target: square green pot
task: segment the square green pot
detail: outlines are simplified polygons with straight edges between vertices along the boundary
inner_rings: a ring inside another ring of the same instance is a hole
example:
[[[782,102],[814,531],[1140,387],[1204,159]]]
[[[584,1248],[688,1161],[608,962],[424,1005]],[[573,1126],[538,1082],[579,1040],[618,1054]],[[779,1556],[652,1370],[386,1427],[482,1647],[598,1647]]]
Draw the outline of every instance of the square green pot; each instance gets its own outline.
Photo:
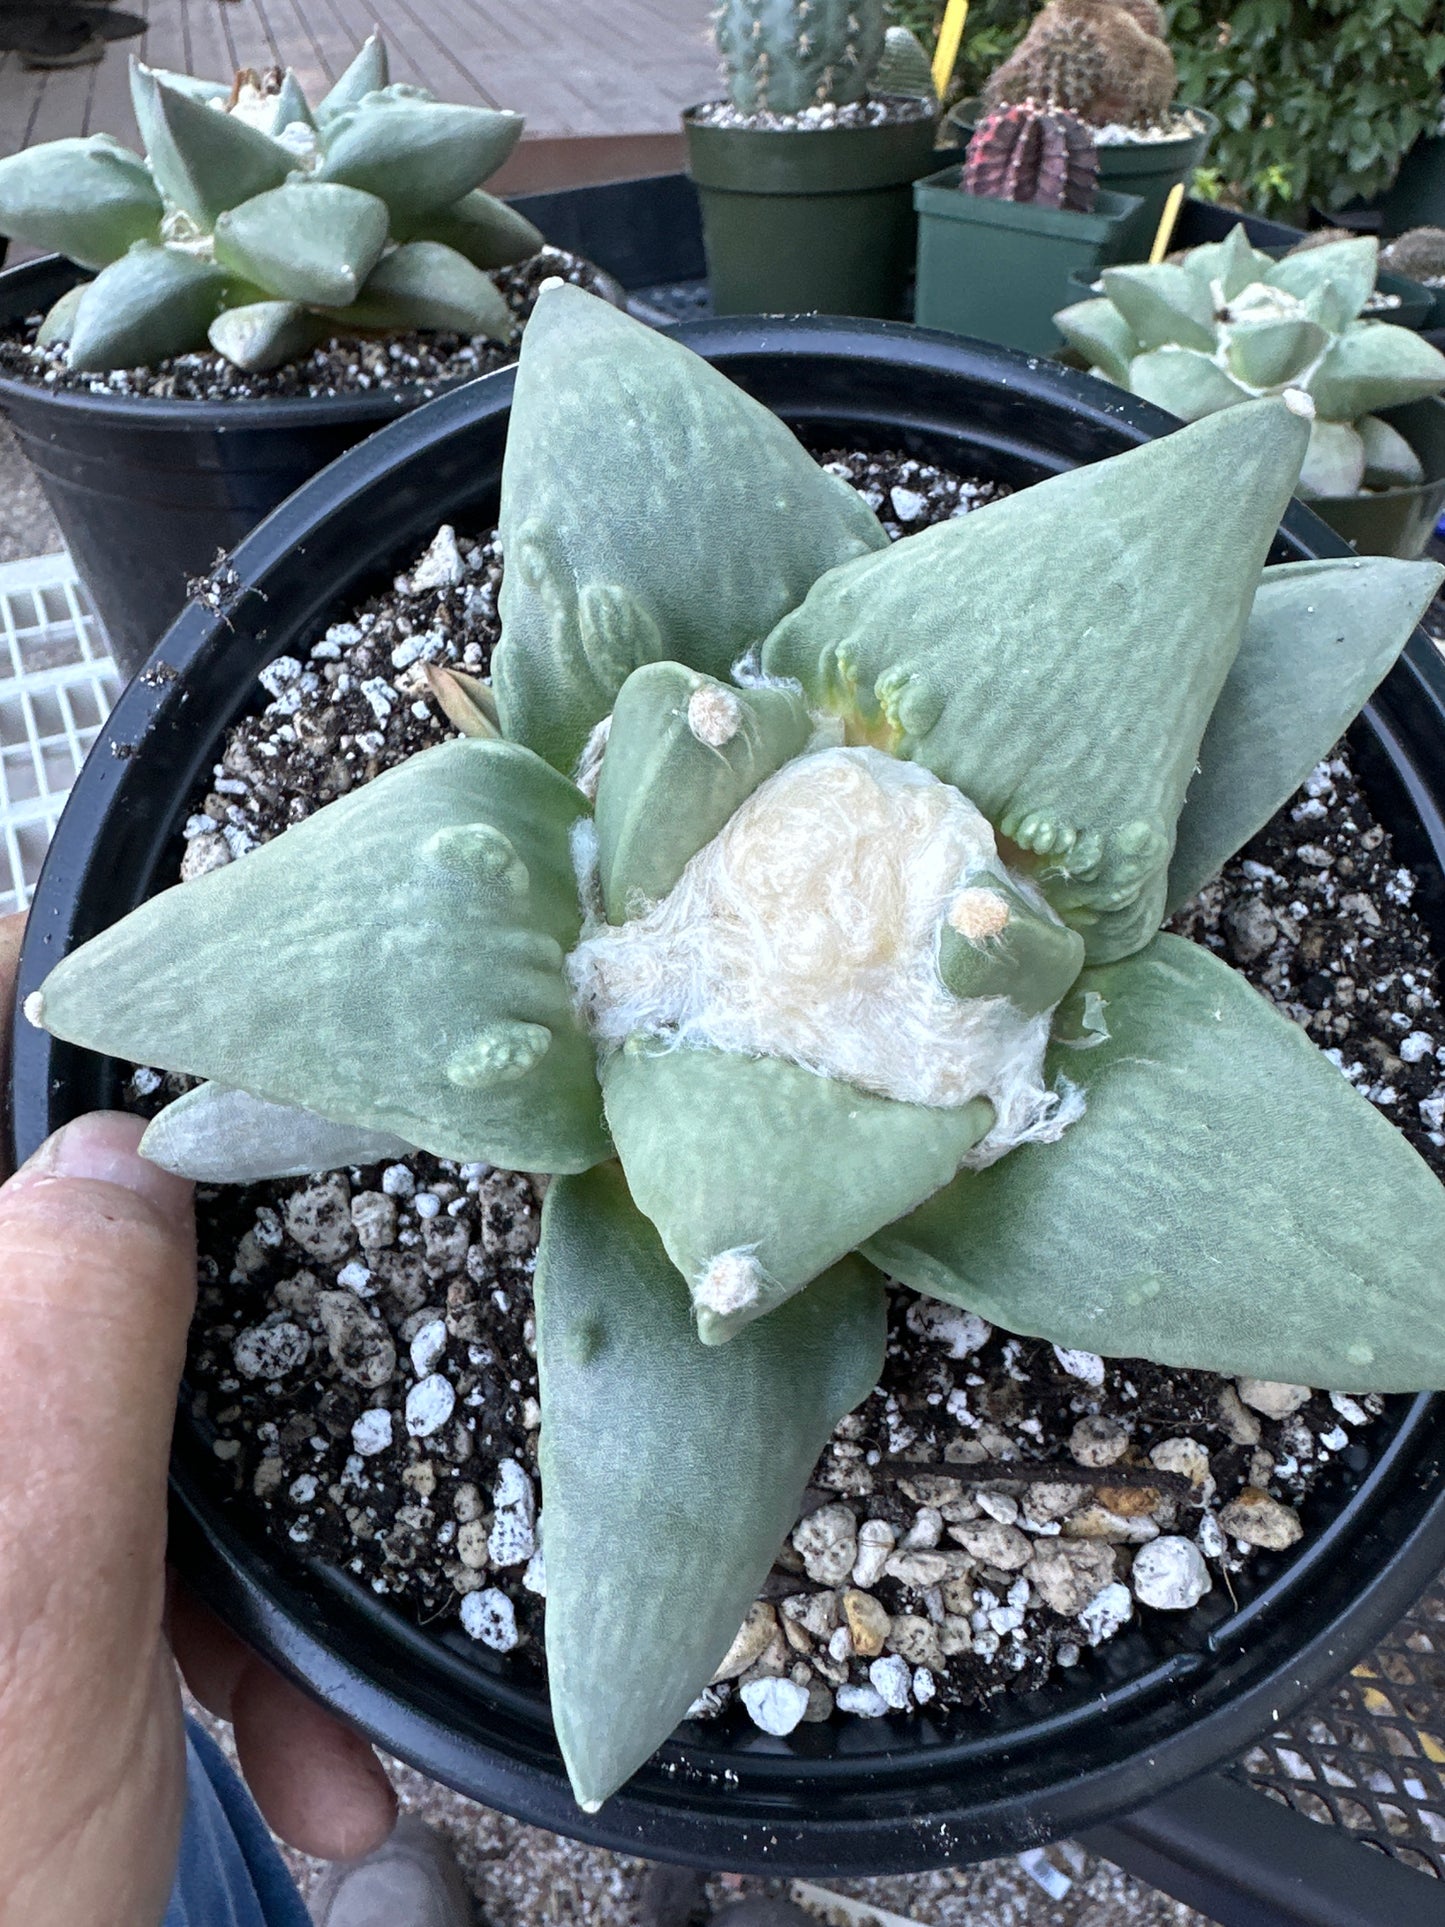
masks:
[[[1139,197],[1100,190],[1095,209],[1087,214],[971,195],[959,188],[963,167],[956,165],[915,182],[913,192],[918,221],[916,324],[1045,354],[1060,344],[1052,316],[1073,298],[1069,279],[1117,260],[1141,203]]]

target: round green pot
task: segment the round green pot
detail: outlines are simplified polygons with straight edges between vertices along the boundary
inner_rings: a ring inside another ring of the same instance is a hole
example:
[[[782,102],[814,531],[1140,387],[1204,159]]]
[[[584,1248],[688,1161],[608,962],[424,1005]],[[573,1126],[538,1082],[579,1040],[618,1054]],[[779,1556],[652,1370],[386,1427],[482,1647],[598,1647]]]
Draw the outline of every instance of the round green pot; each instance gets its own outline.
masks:
[[[1380,416],[1403,434],[1419,455],[1426,472],[1426,480],[1419,484],[1343,497],[1321,497],[1307,504],[1359,553],[1413,559],[1423,555],[1445,508],[1445,399],[1431,398],[1380,411]]]
[[[1123,263],[1148,259],[1169,193],[1176,184],[1188,182],[1218,130],[1218,120],[1204,108],[1190,109],[1206,124],[1200,133],[1165,142],[1142,142],[1098,148],[1099,186],[1108,192],[1139,197],[1141,204],[1124,228],[1116,259]],[[981,99],[966,99],[955,106],[946,118],[946,129],[966,145],[986,109]]]
[[[717,314],[814,312],[885,318],[902,316],[914,257],[915,231],[911,184],[933,167],[936,124],[932,117],[878,126],[779,131],[747,127],[718,127],[697,122],[695,106],[683,114],[691,176],[699,192],[713,308]]]

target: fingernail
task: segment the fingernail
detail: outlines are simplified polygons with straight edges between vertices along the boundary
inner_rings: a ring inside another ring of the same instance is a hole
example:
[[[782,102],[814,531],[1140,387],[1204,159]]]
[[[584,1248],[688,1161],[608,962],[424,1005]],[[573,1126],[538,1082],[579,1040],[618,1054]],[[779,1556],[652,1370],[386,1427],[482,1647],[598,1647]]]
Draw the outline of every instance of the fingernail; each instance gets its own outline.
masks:
[[[169,1173],[139,1155],[138,1146],[145,1129],[145,1120],[126,1114],[113,1112],[84,1115],[54,1133],[22,1168],[17,1177],[40,1176],[89,1180],[112,1184],[146,1198],[164,1212],[171,1213],[188,1208],[192,1188],[188,1182]]]

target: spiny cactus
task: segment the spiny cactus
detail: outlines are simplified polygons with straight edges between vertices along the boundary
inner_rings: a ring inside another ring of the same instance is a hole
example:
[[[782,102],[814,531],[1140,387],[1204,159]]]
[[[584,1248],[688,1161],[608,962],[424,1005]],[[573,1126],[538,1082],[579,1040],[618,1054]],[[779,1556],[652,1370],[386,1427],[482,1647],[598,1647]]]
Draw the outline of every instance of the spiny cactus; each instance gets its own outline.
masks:
[[[1304,500],[1421,482],[1425,477],[1419,458],[1401,433],[1373,412],[1440,393],[1445,386],[1445,358],[1417,333],[1388,323],[1358,319],[1374,291],[1378,243],[1372,238],[1350,238],[1290,254],[1278,262],[1254,250],[1240,224],[1223,241],[1194,248],[1178,262],[1104,269],[1102,297],[1075,304],[1053,317],[1066,341],[1088,359],[1094,371],[1190,422],[1263,396],[1298,390],[1308,396],[1315,416],[1298,492]]]
[[[1032,100],[1060,106],[1095,126],[1116,123],[1132,126],[1153,125],[1166,118],[1177,87],[1174,60],[1164,39],[1161,9],[1148,0],[1049,0],[1009,59],[998,68],[986,85],[984,99],[990,109]]]
[[[715,44],[722,59],[728,97],[740,113],[798,114],[808,107],[826,104],[844,105],[864,98],[884,52],[886,33],[885,0],[722,0],[713,15]]]
[[[1251,402],[899,542],[762,407],[685,348],[568,286],[543,293],[523,341],[502,491],[503,625],[492,685],[449,674],[436,689],[466,733],[395,767],[230,865],[155,897],[62,961],[26,1005],[30,1019],[87,1048],[209,1079],[151,1124],[147,1150],[213,1182],[392,1156],[396,1145],[550,1174],[535,1276],[550,1684],[558,1735],[579,1802],[593,1811],[663,1742],[717,1668],[789,1529],[832,1425],[875,1387],[885,1351],[885,1277],[1063,1346],[1337,1389],[1398,1390],[1445,1384],[1445,1192],[1404,1139],[1291,1023],[1212,953],[1158,932],[1161,919],[1263,825],[1333,744],[1400,650],[1443,575],[1437,565],[1368,558],[1263,568],[1309,441],[1306,421],[1281,399]],[[652,540],[657,501],[668,503],[669,542]]]
[[[510,309],[485,270],[522,260],[543,245],[537,229],[478,186],[506,159],[522,129],[519,115],[440,103],[421,88],[389,83],[385,45],[374,35],[313,112],[293,73],[242,71],[229,88],[131,64],[132,96],[147,155],[144,162],[106,135],[44,143],[0,161],[0,234],[56,250],[99,275],[64,296],[42,325],[41,343],[68,342],[68,365],[79,371],[141,366],[209,345],[238,366],[257,373],[298,357],[331,334],[440,328],[505,340],[514,328]]]
[[[971,194],[1087,213],[1093,209],[1098,191],[1098,153],[1091,133],[1077,116],[1061,110],[1042,108],[1032,101],[988,113],[975,130],[968,149],[961,186]]]
[[[1388,270],[1427,285],[1437,286],[1445,285],[1445,227],[1425,226],[1409,230],[1389,242],[1381,252],[1380,264]]]

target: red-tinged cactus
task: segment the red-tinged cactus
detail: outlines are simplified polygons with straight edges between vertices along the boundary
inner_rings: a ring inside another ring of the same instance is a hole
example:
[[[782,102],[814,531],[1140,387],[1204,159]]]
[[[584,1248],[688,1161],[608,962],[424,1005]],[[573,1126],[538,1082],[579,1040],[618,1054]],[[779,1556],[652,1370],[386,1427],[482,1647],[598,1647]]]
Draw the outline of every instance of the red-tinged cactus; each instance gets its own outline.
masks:
[[[974,132],[968,148],[962,185],[971,194],[1087,213],[1093,209],[1098,191],[1098,156],[1092,135],[1077,115],[1027,101],[988,114]]]

